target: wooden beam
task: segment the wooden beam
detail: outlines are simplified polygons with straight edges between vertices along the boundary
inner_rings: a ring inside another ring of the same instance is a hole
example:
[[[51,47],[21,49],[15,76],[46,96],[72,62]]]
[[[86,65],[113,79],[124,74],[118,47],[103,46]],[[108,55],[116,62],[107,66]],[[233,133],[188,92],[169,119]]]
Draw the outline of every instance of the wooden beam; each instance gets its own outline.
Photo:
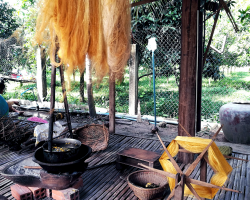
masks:
[[[198,0],[186,0],[182,2],[182,17],[181,40],[181,60],[180,75],[179,98],[179,121],[191,136],[195,136],[195,132],[196,100],[196,75],[197,53],[197,20]],[[193,162],[194,159],[193,154],[178,153],[178,161],[186,164]],[[179,127],[178,130],[178,136],[185,136],[186,134],[184,130]]]
[[[136,2],[131,4],[131,8],[132,7],[143,5],[149,3],[151,3],[159,0],[141,0],[143,1]]]

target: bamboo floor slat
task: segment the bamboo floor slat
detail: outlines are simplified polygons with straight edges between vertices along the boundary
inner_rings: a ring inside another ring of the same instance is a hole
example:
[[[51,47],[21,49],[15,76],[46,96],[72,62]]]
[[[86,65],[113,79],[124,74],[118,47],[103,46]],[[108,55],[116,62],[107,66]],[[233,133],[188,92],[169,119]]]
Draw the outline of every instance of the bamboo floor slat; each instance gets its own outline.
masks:
[[[129,174],[139,169],[132,167],[127,167],[122,171],[117,170],[115,162],[117,153],[127,147],[131,147],[163,153],[162,147],[159,141],[147,138],[143,138],[128,136],[113,134],[110,135],[109,145],[107,149],[97,152],[92,153],[91,157],[85,161],[89,163],[90,169],[83,173],[82,177],[84,185],[79,189],[80,195],[80,199],[85,200],[139,200],[128,186],[126,179]],[[242,191],[241,194],[229,192],[229,191],[220,190],[212,200],[250,200],[250,162],[246,162],[241,160],[235,160],[229,159],[228,162],[233,168],[233,170],[225,184],[225,187]],[[0,147],[0,169],[12,162],[24,159],[31,155],[28,152],[20,154],[14,152],[10,152],[7,148]],[[0,176],[0,194],[11,200],[15,198],[11,197],[10,186],[14,183]],[[195,179],[199,179],[200,177],[199,163],[190,176]],[[214,173],[212,169],[208,165],[207,172],[207,179],[209,182]],[[247,155],[234,153],[232,156],[250,160],[250,155]],[[180,164],[181,170],[185,171],[189,165]],[[186,196],[184,200],[192,200],[197,199],[192,196]],[[45,198],[45,200],[51,200],[51,198]],[[167,199],[167,195],[166,197],[163,199]]]

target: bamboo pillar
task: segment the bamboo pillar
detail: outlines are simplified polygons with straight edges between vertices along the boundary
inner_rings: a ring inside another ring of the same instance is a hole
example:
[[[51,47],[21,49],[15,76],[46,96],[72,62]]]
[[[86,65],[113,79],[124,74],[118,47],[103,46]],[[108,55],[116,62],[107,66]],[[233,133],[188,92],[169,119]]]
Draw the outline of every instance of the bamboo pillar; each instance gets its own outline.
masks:
[[[179,99],[179,121],[191,136],[195,136],[196,102],[196,74],[197,52],[197,20],[198,0],[183,0],[182,5],[182,18],[181,41],[181,59],[180,76]],[[179,153],[178,156],[178,161],[185,163],[191,163],[194,159],[193,154]],[[178,136],[186,136],[184,131],[179,125],[178,130]]]

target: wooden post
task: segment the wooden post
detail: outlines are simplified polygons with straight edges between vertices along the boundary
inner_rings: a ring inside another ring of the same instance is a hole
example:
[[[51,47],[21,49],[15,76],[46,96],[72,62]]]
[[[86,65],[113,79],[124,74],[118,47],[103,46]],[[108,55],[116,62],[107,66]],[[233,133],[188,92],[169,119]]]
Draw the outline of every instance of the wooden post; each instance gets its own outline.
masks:
[[[61,80],[62,90],[64,101],[65,112],[67,121],[68,128],[70,135],[71,138],[73,138],[72,130],[71,121],[70,117],[68,104],[66,90],[64,78],[64,73],[62,65],[59,67]]]
[[[38,102],[43,102],[47,95],[47,90],[46,73],[46,60],[45,49],[40,47],[38,47],[37,52],[36,58],[37,64],[37,87],[38,95],[37,93]]]
[[[80,101],[82,102],[86,101],[84,99],[84,71],[82,72],[80,72],[80,92],[79,90],[80,94]]]
[[[207,163],[205,159],[203,157],[200,162],[200,181],[207,182]],[[203,200],[205,200],[205,198],[200,198]]]
[[[87,84],[87,89],[88,101],[89,113],[92,118],[96,117],[96,112],[94,99],[93,94],[92,82],[92,78],[91,67],[92,69],[91,63],[88,56],[86,56],[86,68]]]
[[[176,174],[175,185],[175,190],[174,199],[179,200],[183,200],[184,198],[184,194],[185,180],[185,176],[184,174],[180,175],[179,173]],[[180,185],[179,183],[180,181]]]
[[[115,133],[115,80],[112,76],[112,73],[109,78],[109,133]]]
[[[137,44],[132,44],[131,47],[131,56],[129,64],[129,114],[131,115],[135,115],[137,114],[138,104],[138,63],[139,65],[138,58],[138,49],[136,45]]]
[[[198,0],[183,0],[182,5],[182,16],[181,49],[181,61],[180,76],[179,99],[179,121],[190,134],[191,136],[195,136],[196,102],[196,74],[197,52],[197,20]],[[194,158],[193,154],[179,153],[178,156],[178,161],[184,163],[192,163]],[[182,128],[178,127],[178,136],[185,136],[185,133]]]

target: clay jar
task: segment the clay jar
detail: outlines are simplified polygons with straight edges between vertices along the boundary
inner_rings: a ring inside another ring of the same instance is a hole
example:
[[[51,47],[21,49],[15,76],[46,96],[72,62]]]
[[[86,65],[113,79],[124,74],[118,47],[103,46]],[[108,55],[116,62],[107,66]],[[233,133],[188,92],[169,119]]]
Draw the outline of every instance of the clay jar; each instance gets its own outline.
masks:
[[[250,144],[250,102],[233,102],[224,105],[220,108],[219,113],[220,123],[224,125],[222,129],[224,133],[226,139],[233,143]]]

